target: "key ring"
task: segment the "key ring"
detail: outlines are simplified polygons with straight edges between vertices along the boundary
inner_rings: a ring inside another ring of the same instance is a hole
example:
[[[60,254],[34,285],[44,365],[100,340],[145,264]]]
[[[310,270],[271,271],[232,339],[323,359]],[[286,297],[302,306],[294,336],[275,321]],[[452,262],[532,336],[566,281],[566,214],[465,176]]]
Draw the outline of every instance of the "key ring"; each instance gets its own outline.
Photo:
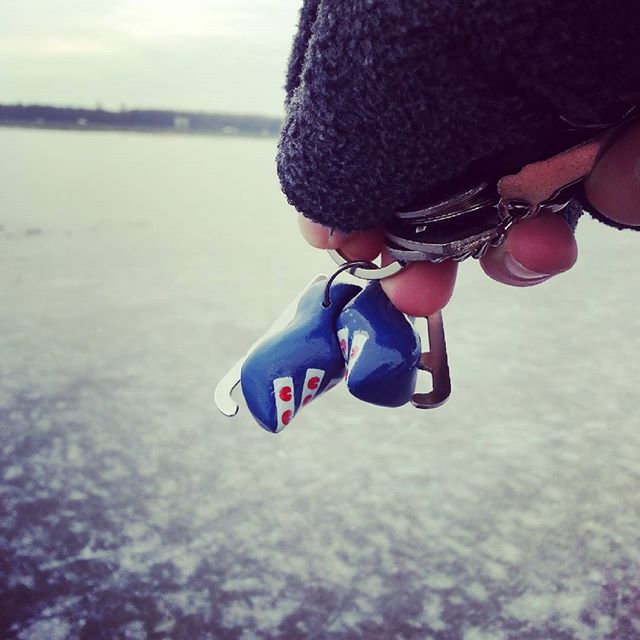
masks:
[[[384,267],[378,267],[373,263],[360,261],[352,262],[339,249],[327,250],[327,252],[337,265],[344,266],[346,271],[350,268],[344,265],[352,264],[355,266],[349,271],[355,277],[366,280],[380,280],[395,275],[405,269],[407,265],[404,261],[397,260]],[[365,266],[365,264],[370,265],[372,266]]]
[[[379,267],[374,263],[367,261],[361,261],[357,260],[355,261],[347,261],[340,265],[338,269],[327,279],[324,292],[324,296],[322,304],[325,309],[331,306],[331,297],[330,293],[332,284],[339,275],[344,272],[347,271],[354,275],[354,272],[359,269],[370,270],[375,270]]]
[[[354,275],[366,279],[381,279],[399,273],[408,263],[419,261],[438,263],[447,260],[461,261],[471,258],[481,259],[490,248],[498,246],[504,242],[509,230],[516,222],[538,216],[542,212],[561,213],[572,201],[571,188],[587,177],[621,125],[640,117],[636,106],[626,111],[619,123],[598,125],[604,132],[592,138],[592,127],[586,127],[577,144],[548,158],[525,165],[518,173],[502,176],[494,182],[483,181],[415,209],[395,210],[385,223],[385,249],[396,262],[374,271],[358,270]],[[347,259],[335,249],[329,252],[338,265]]]

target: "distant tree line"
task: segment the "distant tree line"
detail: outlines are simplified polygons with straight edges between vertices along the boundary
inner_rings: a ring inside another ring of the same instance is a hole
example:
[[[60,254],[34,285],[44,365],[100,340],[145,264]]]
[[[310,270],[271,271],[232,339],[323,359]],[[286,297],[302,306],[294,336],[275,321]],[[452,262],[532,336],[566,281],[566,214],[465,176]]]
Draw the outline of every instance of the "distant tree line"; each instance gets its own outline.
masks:
[[[265,136],[274,136],[279,133],[280,119],[267,117],[180,111],[150,110],[130,110],[112,111],[101,109],[92,109],[31,105],[0,105],[0,125],[40,127],[49,127],[154,131],[163,130],[202,133],[239,134]]]

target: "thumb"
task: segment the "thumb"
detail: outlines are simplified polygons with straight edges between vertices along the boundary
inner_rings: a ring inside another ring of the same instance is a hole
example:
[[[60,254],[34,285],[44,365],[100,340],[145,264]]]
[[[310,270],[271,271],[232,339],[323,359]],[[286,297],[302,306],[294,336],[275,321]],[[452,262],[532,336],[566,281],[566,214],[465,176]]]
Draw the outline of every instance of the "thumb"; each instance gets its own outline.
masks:
[[[585,192],[589,201],[600,213],[613,221],[622,225],[635,227],[640,225],[640,123],[635,123],[608,148],[584,183]]]

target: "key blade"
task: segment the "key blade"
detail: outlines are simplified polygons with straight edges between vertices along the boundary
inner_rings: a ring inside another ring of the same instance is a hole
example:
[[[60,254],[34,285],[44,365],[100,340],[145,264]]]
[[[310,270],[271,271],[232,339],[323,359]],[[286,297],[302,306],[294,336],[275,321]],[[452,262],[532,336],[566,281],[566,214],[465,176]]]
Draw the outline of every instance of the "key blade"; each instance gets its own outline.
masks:
[[[236,363],[218,383],[215,388],[214,399],[216,405],[219,411],[224,415],[228,417],[234,417],[238,412],[239,406],[232,397],[232,393],[239,383],[242,366],[247,356],[245,356]]]
[[[313,285],[327,280],[327,276],[320,274],[313,279],[296,297],[285,309],[281,315],[277,318],[262,336],[248,349],[246,353],[222,378],[215,387],[214,400],[219,412],[228,417],[233,417],[238,413],[239,405],[232,397],[232,393],[240,382],[242,367],[247,358],[258,346],[288,325],[295,316],[300,299]]]
[[[411,399],[412,406],[421,409],[437,408],[446,402],[451,392],[451,385],[448,362],[443,321],[441,312],[437,312],[427,317],[429,344],[430,351],[422,353],[420,364],[420,368],[430,373],[433,381],[432,390],[426,393],[414,393]]]

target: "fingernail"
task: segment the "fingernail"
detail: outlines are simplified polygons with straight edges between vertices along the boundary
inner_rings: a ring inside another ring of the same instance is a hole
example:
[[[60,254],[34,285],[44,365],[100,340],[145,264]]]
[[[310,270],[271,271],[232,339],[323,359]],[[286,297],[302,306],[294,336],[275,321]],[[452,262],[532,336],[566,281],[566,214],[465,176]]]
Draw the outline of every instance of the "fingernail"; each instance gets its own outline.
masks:
[[[505,251],[503,262],[505,269],[514,277],[523,280],[530,280],[530,281],[548,278],[554,274],[536,272],[525,267],[513,257],[509,251]]]

